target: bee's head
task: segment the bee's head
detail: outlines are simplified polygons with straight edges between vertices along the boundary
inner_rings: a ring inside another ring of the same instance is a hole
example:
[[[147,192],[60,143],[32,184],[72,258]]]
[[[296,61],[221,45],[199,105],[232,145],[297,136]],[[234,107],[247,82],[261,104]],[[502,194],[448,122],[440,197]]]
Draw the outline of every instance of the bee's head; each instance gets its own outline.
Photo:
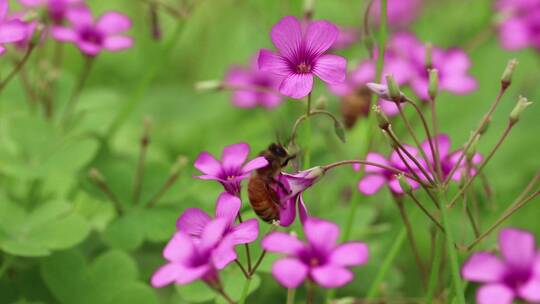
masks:
[[[269,146],[268,150],[273,154],[279,157],[283,157],[283,158],[288,156],[288,154],[284,147],[283,146],[278,144],[273,143]]]

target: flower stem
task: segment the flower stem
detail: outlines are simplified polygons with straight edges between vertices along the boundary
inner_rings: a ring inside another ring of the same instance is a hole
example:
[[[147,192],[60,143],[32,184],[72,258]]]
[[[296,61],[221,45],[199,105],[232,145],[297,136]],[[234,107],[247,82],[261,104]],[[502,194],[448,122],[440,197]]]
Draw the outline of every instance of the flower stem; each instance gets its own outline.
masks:
[[[449,209],[445,203],[445,197],[446,193],[442,187],[439,187],[438,192],[438,196],[441,203],[440,209],[441,215],[442,223],[445,229],[445,236],[446,246],[448,253],[450,261],[450,265],[451,275],[453,283],[453,287],[455,295],[455,299],[458,304],[466,304],[465,300],[462,282],[460,277],[460,273],[458,257],[453,234],[447,213]]]
[[[242,264],[237,260],[239,259],[235,259],[234,261],[240,269],[244,275],[246,279],[249,279],[250,277],[248,270],[247,272],[246,270]]]
[[[102,174],[95,168],[91,168],[89,175],[91,179],[96,185],[109,199],[113,204],[118,215],[122,215],[124,211],[123,206],[119,199],[118,198],[110,188]]]
[[[15,66],[4,80],[0,82],[0,92],[5,88],[19,71],[24,67],[31,55],[36,45],[32,42],[28,47],[23,57]]]
[[[433,138],[435,146],[435,149],[431,148],[434,153],[434,159],[436,167],[436,171],[439,176],[439,177],[442,181],[444,178],[442,171],[440,155],[438,137],[439,133],[438,118],[436,108],[436,99],[431,97],[429,102],[431,106],[431,110],[432,126],[434,134],[434,138]],[[431,144],[431,138],[430,140],[429,138],[430,142]]]
[[[459,199],[472,183],[475,180],[476,176],[480,175],[487,164],[498,150],[508,135],[515,124],[510,122],[509,122],[503,133],[496,144],[492,149],[484,161],[482,162],[477,171],[465,184],[460,190],[454,197],[451,201],[449,205],[450,208],[454,206],[458,199]],[[465,150],[463,154],[466,154],[466,150]]]
[[[431,270],[429,279],[429,283],[425,303],[429,304],[433,303],[433,299],[435,292],[437,288],[440,269],[442,253],[442,249],[439,243],[442,236],[435,230],[435,235],[432,246],[433,246],[434,250],[433,260],[431,266]]]
[[[296,289],[294,288],[289,288],[287,291],[287,295],[286,304],[294,304],[295,302]]]
[[[0,267],[0,279],[2,278],[14,261],[15,259],[15,257],[6,253],[4,253],[4,257],[2,263]]]
[[[305,135],[306,140],[304,158],[304,163],[303,165],[305,169],[309,168],[311,160],[310,158],[311,154],[311,123],[309,117],[310,119],[311,111],[311,102],[312,96],[311,92],[310,92],[307,97],[306,117],[306,122]]]
[[[444,229],[437,219],[423,206],[414,193],[415,192],[409,192],[407,193],[409,196],[422,211],[423,213],[427,215],[436,226],[443,232],[444,232]]]
[[[480,122],[478,126],[474,131],[470,138],[464,145],[463,152],[447,176],[445,183],[446,184],[450,183],[451,178],[457,169],[461,166],[461,162],[462,162],[467,152],[470,148],[476,138],[487,125],[491,119],[491,117],[501,100],[507,88],[507,87],[503,86],[502,85],[496,98]]]
[[[316,285],[311,281],[309,280],[307,281],[306,282],[306,289],[307,293],[306,298],[306,304],[313,304],[314,302],[314,294]]]
[[[414,235],[413,229],[408,216],[402,200],[394,195],[394,199],[397,205],[399,212],[405,226],[410,245],[416,260],[417,266],[420,272],[423,284],[426,289],[427,285],[427,273],[419,252]]]
[[[248,296],[251,282],[251,278],[249,277],[246,278],[246,279],[243,287],[241,296],[239,301],[238,302],[239,304],[243,304],[246,302],[247,296]]]
[[[367,166],[372,166],[384,169],[386,170],[391,171],[396,174],[402,174],[408,178],[410,178],[419,183],[423,183],[420,179],[408,173],[395,168],[376,163],[371,162],[362,160],[342,160],[344,161],[340,161],[326,165],[321,167],[325,172],[327,171],[343,165],[358,164],[359,164]]]
[[[378,295],[380,285],[385,278],[393,262],[397,256],[400,252],[406,238],[407,233],[405,227],[402,227],[394,241],[379,270],[375,277],[375,278],[367,293],[366,300],[372,300]]]
[[[140,199],[141,190],[144,177],[144,166],[146,158],[146,154],[150,140],[149,136],[150,128],[151,123],[149,119],[145,119],[144,124],[144,130],[142,135],[140,139],[140,147],[138,163],[135,175],[133,190],[133,204],[135,205],[139,203]]]
[[[89,56],[85,56],[84,66],[83,67],[77,83],[72,93],[64,111],[61,120],[61,125],[65,125],[70,117],[79,99],[79,97],[85,85],[89,75],[94,62],[96,58]]]
[[[178,178],[182,168],[184,167],[188,160],[183,156],[179,156],[171,169],[170,173],[168,178],[160,189],[149,201],[146,205],[147,208],[153,208],[165,193],[171,188]]]

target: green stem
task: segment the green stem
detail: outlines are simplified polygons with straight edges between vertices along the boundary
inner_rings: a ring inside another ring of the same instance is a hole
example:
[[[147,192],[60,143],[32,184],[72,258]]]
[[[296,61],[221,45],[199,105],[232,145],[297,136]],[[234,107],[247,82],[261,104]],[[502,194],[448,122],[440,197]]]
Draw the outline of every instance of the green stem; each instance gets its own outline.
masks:
[[[308,169],[310,165],[310,161],[311,137],[311,124],[310,120],[311,110],[311,98],[312,94],[310,92],[307,98],[307,103],[306,112],[305,117],[306,115],[306,119],[305,126],[306,124],[305,133],[306,142],[305,145],[304,164],[304,168]]]
[[[444,236],[436,230],[435,235],[433,242],[434,253],[429,280],[429,283],[426,298],[426,304],[430,304],[433,303],[433,299],[435,292],[437,288],[440,269],[442,254],[442,249],[440,245],[440,238]]]
[[[399,232],[397,236],[393,242],[393,244],[385,258],[374,280],[367,293],[366,300],[374,300],[378,293],[380,285],[385,278],[393,262],[397,256],[399,254],[404,243],[407,235],[406,228],[402,227]]]
[[[6,254],[4,254],[4,258],[1,266],[0,267],[0,280],[15,260],[14,256],[10,255]]]
[[[449,210],[446,204],[446,197],[444,189],[439,188],[438,193],[439,199],[441,202],[441,206],[440,210],[442,223],[445,230],[445,240],[450,262],[451,277],[452,277],[454,293],[455,293],[455,300],[460,304],[466,304],[465,300],[463,288],[462,283],[460,276],[460,271],[457,251],[455,246],[453,233],[451,229],[447,212]]]
[[[294,304],[295,302],[296,289],[294,288],[289,288],[287,291],[287,297],[286,304]]]
[[[244,285],[240,299],[238,302],[239,304],[243,304],[246,302],[247,296],[248,296],[251,282],[251,278],[247,278],[244,284]]]

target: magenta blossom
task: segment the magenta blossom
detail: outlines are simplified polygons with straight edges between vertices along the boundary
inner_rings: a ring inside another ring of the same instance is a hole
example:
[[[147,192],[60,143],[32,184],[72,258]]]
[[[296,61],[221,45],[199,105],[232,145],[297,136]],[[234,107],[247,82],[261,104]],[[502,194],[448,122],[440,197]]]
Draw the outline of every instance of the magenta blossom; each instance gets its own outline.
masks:
[[[282,102],[283,98],[278,92],[281,79],[272,74],[261,72],[258,67],[256,60],[254,60],[252,65],[248,68],[236,66],[230,68],[225,78],[224,85],[234,91],[232,98],[232,103],[236,106],[242,108],[252,108],[257,106],[261,106],[267,109],[272,109],[276,107]]]
[[[384,184],[387,184],[393,194],[402,194],[403,190],[400,185],[396,172],[391,170],[373,166],[365,165],[365,171],[366,175],[359,181],[358,186],[359,191],[365,195],[372,195],[378,192]],[[402,172],[411,173],[407,166],[399,156],[398,152],[394,150],[388,159],[377,153],[371,152],[367,154],[366,161],[393,168]],[[412,146],[404,145],[405,149],[418,160],[423,167],[424,165],[419,156],[418,150]],[[401,153],[409,166],[413,169],[418,176],[422,177],[420,170],[404,153]],[[419,183],[409,178],[405,178],[414,190],[419,187]],[[353,168],[359,169],[359,165]]]
[[[536,0],[500,0],[496,2],[496,8],[504,17],[498,26],[500,40],[503,47],[509,50],[517,50],[530,47],[540,50],[540,2]]]
[[[387,9],[388,23],[391,27],[396,28],[402,28],[407,26],[415,20],[418,16],[421,10],[422,6],[422,0],[387,0]],[[375,23],[379,24],[380,20],[381,10],[381,1],[379,0],[374,1],[370,12],[374,15]]]
[[[477,85],[476,79],[468,74],[471,62],[467,54],[462,50],[455,48],[446,50],[441,48],[435,47],[432,48],[432,60],[431,67],[426,67],[426,46],[413,35],[408,33],[397,33],[389,42],[389,48],[397,51],[403,59],[408,61],[413,68],[409,84],[417,96],[424,100],[429,100],[428,92],[429,80],[429,75],[428,68],[435,68],[438,70],[439,82],[439,90],[446,91],[456,94],[466,94],[471,92],[476,89]]]
[[[188,284],[194,281],[201,279],[206,282],[211,286],[219,281],[218,274],[218,270],[223,268],[231,262],[236,259],[236,255],[232,237],[227,237],[223,238],[224,233],[230,225],[227,218],[220,217],[208,222],[200,233],[200,239],[193,239],[189,234],[183,231],[178,231],[164,248],[163,255],[168,263],[159,268],[153,275],[151,279],[152,286],[158,288],[174,283],[181,285]]]
[[[40,8],[44,7],[53,23],[59,25],[65,20],[66,16],[68,10],[75,7],[82,7],[84,4],[84,0],[18,0],[22,5],[29,8]]]
[[[535,240],[532,234],[526,231],[508,228],[501,230],[499,237],[499,248],[502,256],[502,260],[489,252],[479,252],[472,255],[464,265],[462,269],[462,276],[466,279],[475,282],[483,283],[484,285],[478,289],[476,296],[477,303],[482,304],[512,304],[516,298],[531,303],[540,303],[540,254],[535,247]]]
[[[235,225],[235,221],[239,213],[241,206],[241,202],[239,198],[228,193],[224,192],[219,197],[216,204],[215,218],[225,218],[227,225],[223,232],[222,238],[231,237],[233,245],[251,243],[257,239],[259,230],[258,221],[254,218]],[[196,243],[200,243],[204,229],[213,219],[199,208],[187,208],[177,221],[177,229],[184,232],[194,239]]]
[[[335,42],[339,34],[338,27],[327,21],[314,21],[309,23],[304,30],[296,17],[288,16],[282,19],[272,28],[271,39],[278,52],[277,54],[264,48],[259,52],[258,63],[261,71],[269,72],[284,77],[280,85],[279,90],[283,95],[298,99],[305,97],[311,92],[313,84],[313,75],[317,76],[325,82],[331,84],[339,83],[345,81],[346,60],[340,56],[325,53]]]
[[[28,37],[28,25],[23,22],[19,19],[9,17],[9,0],[0,0],[0,55],[4,54],[6,49],[5,50],[4,44],[11,43],[15,43],[20,42],[24,40]]]
[[[274,232],[263,239],[262,246],[266,251],[284,254],[285,257],[274,262],[272,269],[272,274],[279,283],[288,288],[296,288],[308,278],[325,288],[331,288],[340,287],[350,282],[353,278],[353,274],[347,267],[365,264],[368,259],[368,248],[366,244],[358,242],[350,242],[338,245],[339,227],[334,223],[314,218],[308,218],[304,225],[304,233],[308,243],[302,242],[292,235],[281,232]]]
[[[308,213],[301,194],[320,179],[324,175],[324,170],[318,166],[310,169],[293,174],[285,173],[281,173],[277,180],[287,189],[283,189],[280,186],[276,185],[274,189],[278,195],[280,202],[280,220],[279,224],[284,227],[291,225],[296,217],[296,207],[298,204],[298,211],[301,222],[304,223],[308,216]]]
[[[444,179],[446,179],[457,162],[461,157],[464,151],[459,150],[450,153],[451,142],[449,136],[445,134],[441,134],[432,139],[434,149],[438,149],[442,174]],[[436,168],[430,145],[428,140],[426,140],[420,144],[429,161],[432,168]],[[455,181],[460,181],[466,171],[467,165],[464,158],[456,171],[452,175],[451,179]],[[482,162],[483,158],[479,153],[475,153],[471,160],[469,176],[476,174],[477,169],[474,167]]]
[[[85,7],[68,10],[66,17],[73,27],[54,26],[52,30],[53,37],[59,41],[70,42],[76,44],[82,52],[89,56],[97,56],[102,50],[115,51],[121,51],[132,47],[133,43],[133,39],[122,34],[131,28],[131,20],[124,15],[117,12],[108,12],[103,15],[95,22],[89,9]]]
[[[241,181],[249,177],[252,171],[266,166],[269,162],[263,157],[258,157],[250,161],[244,165],[247,159],[249,152],[249,145],[246,143],[239,143],[225,147],[221,156],[221,161],[216,160],[212,155],[207,152],[202,152],[198,157],[194,164],[195,167],[204,174],[196,177],[205,180],[215,180],[221,183],[227,192],[230,194],[238,196],[241,190]]]
[[[353,27],[338,27],[339,32],[337,38],[335,42],[332,46],[331,49],[337,50],[340,49],[345,49],[355,43],[359,40],[359,34],[360,36],[358,29],[357,29]]]

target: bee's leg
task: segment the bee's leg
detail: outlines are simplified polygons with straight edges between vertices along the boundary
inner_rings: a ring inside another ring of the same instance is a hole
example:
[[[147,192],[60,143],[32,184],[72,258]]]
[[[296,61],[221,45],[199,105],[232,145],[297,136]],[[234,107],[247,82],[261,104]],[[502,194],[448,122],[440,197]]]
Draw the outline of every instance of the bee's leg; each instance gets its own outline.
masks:
[[[293,155],[289,157],[285,159],[285,160],[281,165],[281,167],[286,167],[288,165],[289,161],[290,161],[295,158],[296,158],[296,155]]]

